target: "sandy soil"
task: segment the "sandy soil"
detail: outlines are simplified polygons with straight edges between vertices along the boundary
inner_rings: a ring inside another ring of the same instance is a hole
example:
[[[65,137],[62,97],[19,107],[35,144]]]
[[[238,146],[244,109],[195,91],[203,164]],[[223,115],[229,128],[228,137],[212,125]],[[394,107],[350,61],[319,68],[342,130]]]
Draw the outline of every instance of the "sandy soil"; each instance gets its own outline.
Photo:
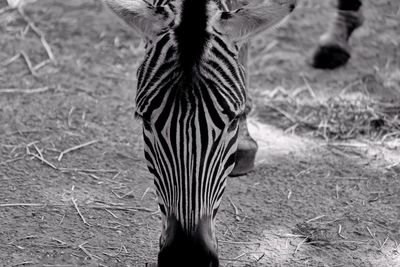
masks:
[[[31,73],[22,57],[9,61],[21,51],[25,51],[34,66],[49,58],[38,36],[31,30],[24,32],[26,23],[17,12],[8,11],[0,15],[0,266],[140,266],[156,260],[160,220],[151,177],[145,167],[140,123],[133,118],[135,86],[135,72],[143,52],[140,40],[126,27],[94,1],[72,0],[44,0],[26,7],[26,13],[44,33],[55,55],[56,63],[51,62]],[[217,226],[222,266],[400,266],[400,141],[395,139],[380,144],[366,136],[351,140],[328,142],[311,134],[288,134],[267,107],[268,94],[279,86],[290,92],[304,86],[306,80],[320,99],[341,93],[344,88],[349,93],[369,93],[372,97],[396,99],[400,85],[400,3],[395,0],[365,0],[366,24],[352,37],[353,57],[347,67],[334,71],[312,70],[305,61],[334,14],[330,1],[305,0],[287,23],[281,29],[263,35],[253,41],[251,65],[251,94],[256,105],[249,123],[250,129],[260,145],[255,171],[244,177],[229,179],[227,191],[218,216]],[[82,149],[67,150],[83,144]],[[0,9],[5,6],[5,1],[0,2]]]

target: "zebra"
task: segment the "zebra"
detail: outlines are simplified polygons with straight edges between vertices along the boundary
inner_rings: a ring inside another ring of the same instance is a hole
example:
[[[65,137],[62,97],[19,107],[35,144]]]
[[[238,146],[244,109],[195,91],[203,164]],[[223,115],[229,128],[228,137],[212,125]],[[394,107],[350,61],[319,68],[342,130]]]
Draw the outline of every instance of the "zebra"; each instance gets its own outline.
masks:
[[[336,5],[336,15],[329,28],[320,38],[318,45],[315,49],[310,59],[307,59],[311,66],[317,69],[322,69],[326,70],[339,68],[345,65],[351,57],[351,48],[349,44],[349,40],[353,32],[363,24],[364,20],[362,9],[362,0],[337,0]],[[240,123],[239,140],[235,167],[230,176],[237,176],[245,175],[253,169],[258,146],[257,142],[252,138],[248,130],[246,116],[252,109],[252,104],[248,95],[246,106],[246,114],[242,116]],[[254,2],[261,3],[265,0],[225,0],[229,8],[241,6],[248,4],[248,2]],[[246,61],[248,50],[243,48],[241,58]],[[246,66],[247,62],[241,62]],[[249,84],[245,87],[249,88]]]
[[[219,0],[156,0],[152,3],[142,0],[105,0],[109,7],[126,22],[140,33],[147,41],[145,57],[137,72],[136,116],[142,120],[145,157],[149,171],[153,176],[162,218],[162,226],[158,259],[158,267],[219,267],[218,250],[215,229],[215,219],[226,185],[226,178],[234,167],[238,132],[238,122],[245,110],[246,96],[244,69],[238,61],[240,45],[258,32],[276,25],[290,14],[295,8],[296,0],[271,0],[261,6],[246,6],[229,12]]]

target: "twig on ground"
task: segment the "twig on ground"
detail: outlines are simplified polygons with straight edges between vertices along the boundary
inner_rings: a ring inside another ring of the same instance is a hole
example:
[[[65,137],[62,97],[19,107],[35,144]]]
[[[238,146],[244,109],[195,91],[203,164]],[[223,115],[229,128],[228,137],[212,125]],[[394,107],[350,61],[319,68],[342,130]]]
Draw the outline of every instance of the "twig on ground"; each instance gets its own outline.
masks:
[[[295,175],[295,177],[299,177],[299,176],[310,173],[311,169],[312,170],[316,168],[312,166],[306,169],[301,171]]]
[[[80,211],[76,202],[76,199],[72,198],[71,197],[71,201],[72,201],[75,208],[80,217],[85,225],[90,226],[91,226],[86,220]]]
[[[88,176],[96,180],[100,180],[100,178],[94,174],[92,173],[78,172],[79,174]]]
[[[400,162],[396,162],[398,163],[394,163],[385,167],[385,168],[389,170],[394,168],[398,166],[400,166]]]
[[[114,213],[107,209],[103,209],[116,219],[119,219]]]
[[[68,113],[67,120],[67,124],[70,129],[72,126],[72,121],[71,117],[73,112],[75,109],[75,108],[76,107],[72,106],[69,111]]]
[[[245,252],[239,255],[232,259],[230,260],[232,261],[236,261],[243,257],[247,255],[254,254],[265,254],[264,252],[258,251],[254,251],[252,252]]]
[[[37,264],[37,262],[31,261],[25,261],[23,262],[11,265],[11,267],[14,267],[28,265]]]
[[[265,258],[263,257],[267,254],[263,253],[256,261],[255,259],[255,262],[259,262],[262,258]]]
[[[308,86],[302,86],[304,87],[300,87],[295,90],[291,93],[291,97],[294,98],[298,97],[300,95],[304,92],[308,92],[311,97],[315,98],[315,95],[312,90],[311,92],[310,89]]]
[[[18,10],[19,13],[23,19],[27,22],[30,27],[39,37],[43,46],[45,49],[48,56],[51,61],[56,62],[54,55],[50,46],[47,41],[45,37],[45,35],[34,23],[25,13],[22,7],[19,7]]]
[[[382,137],[380,141],[382,145],[387,139],[388,139],[392,137],[395,137],[400,135],[400,131],[395,131],[395,132],[384,134],[386,135],[382,136]]]
[[[293,190],[289,190],[287,197],[287,198],[289,201],[291,197],[293,192],[291,191]]]
[[[25,158],[25,156],[20,156],[22,157],[19,157],[3,161],[4,162],[0,162],[0,165],[6,165],[13,162],[20,160]]]
[[[103,252],[101,253],[109,257],[115,257],[121,254],[121,253],[123,249],[122,244],[118,252],[114,254]]]
[[[36,72],[33,68],[32,63],[28,55],[25,51],[21,51],[20,54],[21,52],[22,57],[24,60],[29,70],[32,75],[32,76],[36,77],[38,76]]]
[[[339,177],[335,176],[337,177],[333,177],[333,179],[348,180],[368,180],[371,178],[361,177]]]
[[[24,29],[25,30],[22,30],[20,35],[22,36],[20,37],[24,39],[27,34],[28,33],[30,28],[29,24],[27,24]]]
[[[44,35],[43,33],[40,37],[41,42],[43,45],[47,53],[49,58],[52,62],[56,62],[55,57],[52,51],[50,46],[44,36]],[[32,28],[32,25],[31,26]]]
[[[85,242],[77,246],[89,257],[89,258],[93,260],[94,259],[103,260],[103,259],[97,256],[90,253],[90,252],[83,246],[89,242]]]
[[[35,72],[42,68],[46,65],[52,61],[49,59],[47,59],[43,61],[34,66],[33,69]]]
[[[248,254],[249,253],[245,252],[232,259],[232,261],[238,260],[239,259]]]
[[[1,89],[0,87],[0,94],[5,93],[10,93],[8,94],[17,93],[29,94],[40,93],[45,92],[49,90],[49,87],[45,86],[47,87],[43,87],[34,89],[27,89],[11,88],[7,88]]]
[[[287,112],[283,110],[279,107],[266,104],[269,106],[269,107],[277,111],[285,117],[292,123],[294,124],[297,123],[297,120],[291,115]]]
[[[28,235],[30,236],[21,237],[14,240],[8,243],[9,245],[13,244],[18,241],[29,239],[35,239],[40,237],[36,235]]]
[[[39,148],[35,145],[37,144],[33,144],[34,147],[37,153],[39,154],[40,158],[43,158],[43,154],[42,153],[40,149],[39,151]]]
[[[50,239],[59,243],[62,245],[69,245],[67,243],[56,238],[52,237]]]
[[[237,221],[241,221],[240,217],[239,216],[239,211],[238,209],[230,197],[228,195],[228,199],[233,208],[234,208],[235,218]]]
[[[242,245],[251,245],[264,244],[269,242],[263,241],[242,241],[244,242],[240,241],[230,241],[218,240],[218,242],[223,243],[229,244]]]
[[[62,172],[76,172],[93,173],[117,173],[118,171],[119,170],[107,169],[91,169],[73,168],[60,168],[58,169]]]
[[[335,187],[336,195],[336,199],[339,199],[339,191],[340,189],[338,184],[337,183]]]
[[[316,99],[316,95],[313,89],[309,83],[307,79],[304,75],[301,75],[302,78],[310,94],[313,99]]]
[[[118,173],[117,173],[113,176],[111,180],[115,180],[122,172],[123,171],[118,171]]]
[[[389,236],[388,234],[386,238],[380,247],[379,249],[381,252],[384,246],[387,242],[389,238]]]
[[[38,142],[34,142],[30,144],[27,144],[26,148],[27,152],[28,155],[40,160],[43,163],[48,166],[55,170],[58,170],[58,168],[53,164],[44,158],[36,147],[34,148],[38,151],[39,155],[39,156],[34,153],[31,152],[29,148],[32,145],[36,145],[34,144]]]
[[[0,208],[9,207],[41,207],[46,205],[47,204],[31,203],[8,203],[4,204],[0,204]]]
[[[342,147],[359,148],[368,148],[368,146],[367,144],[357,143],[351,144],[353,143],[341,143],[330,142],[322,144],[322,146],[326,146],[331,147],[329,146],[336,147]]]
[[[339,223],[338,234],[342,239],[347,239],[342,235],[341,231],[342,233],[342,225],[340,224]]]
[[[285,239],[292,238],[305,238],[305,236],[304,235],[294,234],[279,234],[273,233],[271,234],[280,238],[287,238]]]
[[[285,135],[286,134],[290,134],[294,135],[298,126],[299,126],[299,123],[297,123],[293,124],[292,126],[290,126],[284,130]]]
[[[37,141],[33,141],[27,144],[26,144],[25,148],[26,146],[26,153],[29,154],[30,152],[30,151],[29,147],[40,142],[41,141],[35,140]]]
[[[368,225],[366,228],[372,238],[375,239],[375,236],[369,228]]]
[[[394,251],[398,253],[399,254],[400,253],[399,248],[400,250],[400,242],[399,244],[396,240],[395,242],[395,246]]]
[[[234,237],[235,237],[235,235],[228,225],[226,223],[221,222],[219,223],[223,224],[226,228],[227,229],[224,234],[225,237],[227,233],[230,232],[231,236]]]
[[[150,187],[146,188],[146,189],[141,198],[142,201],[148,193],[151,192],[156,196],[156,193],[155,193],[153,188]]]
[[[312,218],[306,221],[306,223],[310,223],[310,222],[318,220],[325,217],[327,215],[319,215],[319,216]]]
[[[294,255],[295,255],[301,246],[307,241],[308,237],[305,238],[297,245],[295,250],[293,254]]]
[[[7,60],[2,63],[1,64],[1,65],[6,66],[12,63],[18,59],[21,55],[21,53],[18,53],[12,57],[11,58]]]
[[[60,226],[62,223],[66,215],[66,213],[64,213],[63,216],[60,221],[58,225]]]
[[[88,142],[72,147],[67,149],[61,152],[58,158],[58,161],[61,161],[64,155],[73,151],[78,150],[82,148],[86,147],[95,143],[100,142],[97,140],[93,140]]]
[[[115,206],[105,205],[103,206],[88,206],[88,208],[95,209],[100,209],[117,210],[123,210],[130,211],[128,210],[142,211],[149,212],[154,213],[152,212],[156,212],[159,210],[155,211],[144,207],[132,206]]]
[[[117,193],[112,190],[111,191],[117,198],[122,199],[128,196],[132,193],[133,193],[133,190],[129,191],[129,192],[122,195],[117,194]]]
[[[287,96],[289,95],[289,92],[284,88],[280,86],[277,87],[270,92],[266,92],[263,94],[267,94],[269,98],[275,98],[275,97],[280,95]]]

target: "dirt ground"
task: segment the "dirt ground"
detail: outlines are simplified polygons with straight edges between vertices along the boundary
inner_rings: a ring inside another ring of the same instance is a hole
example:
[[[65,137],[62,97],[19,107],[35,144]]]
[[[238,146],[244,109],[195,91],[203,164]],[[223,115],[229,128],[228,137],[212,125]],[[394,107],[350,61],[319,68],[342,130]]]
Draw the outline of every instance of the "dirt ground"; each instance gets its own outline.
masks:
[[[26,14],[45,35],[56,61],[34,68],[49,57],[43,44],[31,28],[26,32],[27,22],[15,11],[4,10],[6,0],[0,3],[0,144],[0,266],[140,266],[156,260],[160,225],[152,179],[145,166],[140,122],[134,119],[135,72],[143,53],[143,47],[139,39],[96,1],[82,0],[43,0],[25,7]],[[334,14],[331,1],[303,0],[291,19],[280,29],[254,39],[250,69],[251,92],[256,106],[249,121],[250,130],[260,145],[255,171],[243,177],[229,179],[226,193],[218,217],[217,228],[222,266],[366,266],[387,267],[400,266],[400,139],[388,138],[381,142],[367,135],[345,140],[325,140],[310,133],[286,133],[279,116],[267,109],[271,94],[278,87],[290,93],[303,86],[311,87],[319,100],[340,94],[346,96],[368,93],[371,98],[396,100],[400,93],[400,3],[396,0],[365,0],[366,24],[352,37],[353,57],[346,67],[333,71],[312,70],[307,64],[307,60],[320,35],[325,31]],[[30,72],[22,56],[14,57],[23,50],[33,65]]]

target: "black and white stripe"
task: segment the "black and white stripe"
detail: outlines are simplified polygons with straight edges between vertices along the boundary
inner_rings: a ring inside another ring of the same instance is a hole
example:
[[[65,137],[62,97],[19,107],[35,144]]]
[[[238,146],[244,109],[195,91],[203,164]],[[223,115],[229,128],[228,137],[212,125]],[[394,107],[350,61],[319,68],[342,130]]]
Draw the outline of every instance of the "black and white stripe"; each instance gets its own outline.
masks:
[[[151,42],[146,53],[146,57],[138,71],[138,89],[136,98],[137,115],[143,119],[144,128],[145,154],[149,170],[155,177],[155,184],[158,194],[160,207],[164,216],[174,216],[187,232],[193,231],[199,221],[206,216],[214,218],[218,208],[225,188],[226,178],[234,167],[234,155],[237,147],[238,117],[244,112],[245,100],[245,74],[237,59],[238,48],[226,41],[222,35],[208,25],[208,0],[188,0],[178,7],[175,1],[160,0],[155,3],[161,7],[172,12],[179,24],[162,30]]]

